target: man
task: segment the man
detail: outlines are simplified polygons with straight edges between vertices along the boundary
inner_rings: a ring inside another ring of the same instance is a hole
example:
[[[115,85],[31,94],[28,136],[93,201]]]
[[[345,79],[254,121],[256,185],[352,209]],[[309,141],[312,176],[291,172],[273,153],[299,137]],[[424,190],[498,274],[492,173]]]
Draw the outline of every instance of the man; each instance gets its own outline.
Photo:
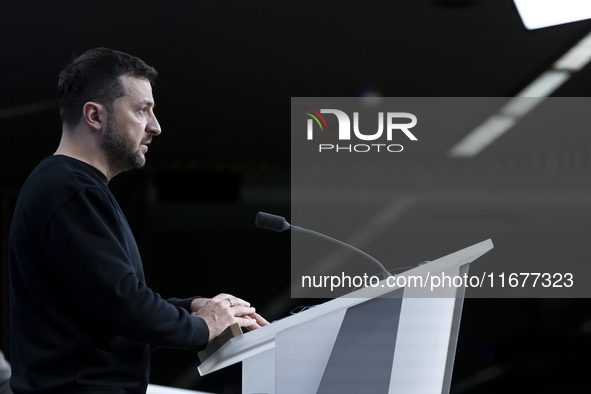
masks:
[[[146,285],[139,253],[131,231],[120,208],[108,188],[108,181],[123,171],[143,167],[151,139],[162,132],[154,113],[152,84],[157,75],[156,71],[139,59],[124,53],[103,48],[86,51],[63,70],[58,83],[58,98],[62,120],[62,138],[55,154],[41,162],[25,182],[16,205],[9,240],[12,345],[11,350],[12,375],[11,386],[15,394],[36,393],[145,393],[148,379],[150,346],[200,350],[234,321],[251,330],[267,324],[246,301],[227,294],[221,294],[211,299],[200,298],[163,300]]]

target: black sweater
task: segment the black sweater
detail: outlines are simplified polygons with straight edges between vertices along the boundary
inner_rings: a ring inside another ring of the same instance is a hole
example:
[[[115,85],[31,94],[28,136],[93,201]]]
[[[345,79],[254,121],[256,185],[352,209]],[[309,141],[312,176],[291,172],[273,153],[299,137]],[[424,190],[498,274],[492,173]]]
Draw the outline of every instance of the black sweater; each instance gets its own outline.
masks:
[[[52,156],[41,162],[28,178],[19,195],[12,222],[9,241],[11,328],[11,360],[13,371],[11,384],[16,394],[35,393],[145,393],[149,372],[149,346],[200,350],[207,344],[209,331],[203,319],[190,316],[190,300],[164,300],[146,285],[140,256],[133,235],[119,206],[108,188],[108,180],[101,172],[86,163],[64,156]]]

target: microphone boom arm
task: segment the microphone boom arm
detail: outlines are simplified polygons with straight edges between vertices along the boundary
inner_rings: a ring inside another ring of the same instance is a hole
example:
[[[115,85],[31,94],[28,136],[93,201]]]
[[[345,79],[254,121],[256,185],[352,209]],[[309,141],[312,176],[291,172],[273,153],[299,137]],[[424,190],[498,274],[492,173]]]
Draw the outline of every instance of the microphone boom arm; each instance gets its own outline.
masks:
[[[317,236],[324,239],[345,247],[367,258],[372,261],[381,269],[384,280],[385,279],[390,276],[392,276],[379,261],[370,255],[357,248],[354,247],[346,243],[321,233],[311,230],[292,225],[290,225],[290,230],[306,233]]]

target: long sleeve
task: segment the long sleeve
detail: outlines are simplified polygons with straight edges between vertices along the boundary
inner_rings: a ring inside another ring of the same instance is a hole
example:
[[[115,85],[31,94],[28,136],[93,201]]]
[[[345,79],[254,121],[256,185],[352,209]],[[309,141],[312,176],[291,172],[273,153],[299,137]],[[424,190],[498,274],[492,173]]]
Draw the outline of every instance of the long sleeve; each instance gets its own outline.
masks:
[[[178,308],[160,297],[147,286],[144,280],[143,270],[135,242],[127,223],[111,195],[100,188],[81,190],[55,212],[41,235],[40,242],[41,248],[62,288],[70,295],[96,326],[133,340],[161,347],[200,349],[206,344],[209,333],[203,320],[192,316],[183,308]]]

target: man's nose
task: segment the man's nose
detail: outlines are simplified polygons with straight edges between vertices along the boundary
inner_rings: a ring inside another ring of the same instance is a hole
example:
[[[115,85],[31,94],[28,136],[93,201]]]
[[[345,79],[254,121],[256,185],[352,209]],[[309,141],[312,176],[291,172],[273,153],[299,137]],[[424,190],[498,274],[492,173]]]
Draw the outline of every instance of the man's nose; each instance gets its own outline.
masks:
[[[153,135],[159,135],[161,132],[161,128],[159,123],[155,115],[152,115],[152,116],[146,126],[146,132]]]

